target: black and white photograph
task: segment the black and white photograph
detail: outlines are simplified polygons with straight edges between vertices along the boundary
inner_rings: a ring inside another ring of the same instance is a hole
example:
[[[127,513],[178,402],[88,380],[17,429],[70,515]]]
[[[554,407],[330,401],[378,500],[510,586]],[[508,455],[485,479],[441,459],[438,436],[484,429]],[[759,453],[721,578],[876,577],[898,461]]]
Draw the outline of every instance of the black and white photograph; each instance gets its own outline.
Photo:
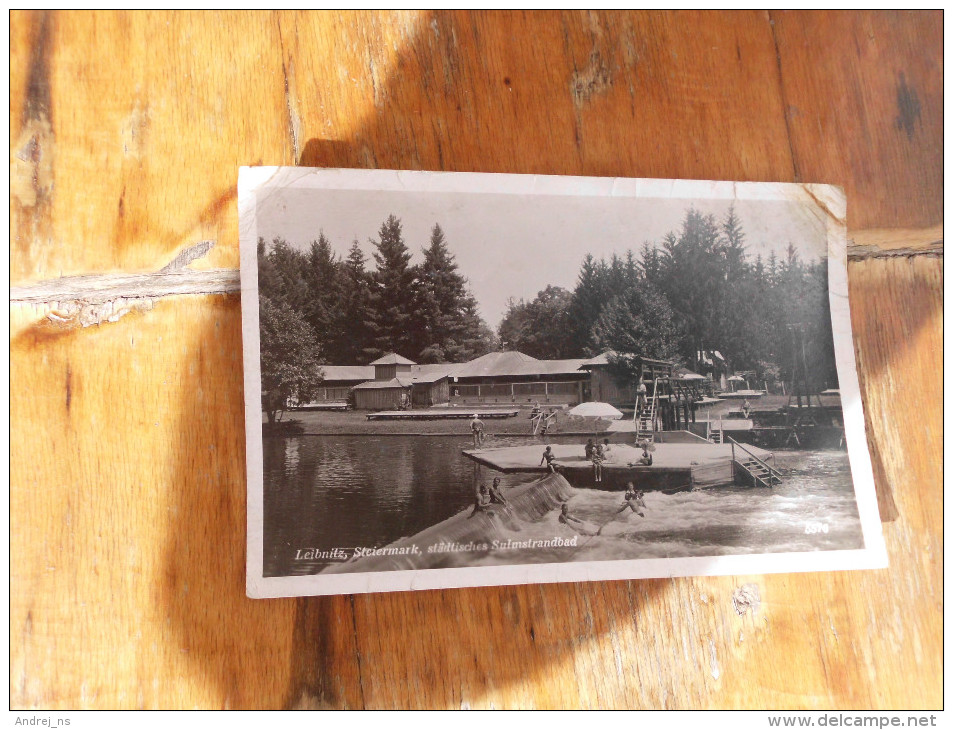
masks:
[[[248,594],[259,597],[668,576],[873,568],[885,563],[852,345],[847,292],[843,192],[835,187],[812,185],[290,168],[242,168],[239,187],[248,482]]]

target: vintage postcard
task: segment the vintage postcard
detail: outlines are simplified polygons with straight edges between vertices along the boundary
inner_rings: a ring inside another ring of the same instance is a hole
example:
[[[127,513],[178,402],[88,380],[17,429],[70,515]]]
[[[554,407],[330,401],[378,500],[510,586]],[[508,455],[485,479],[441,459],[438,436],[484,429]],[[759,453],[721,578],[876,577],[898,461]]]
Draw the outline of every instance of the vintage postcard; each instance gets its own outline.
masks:
[[[298,168],[242,168],[239,187],[248,492],[247,592],[252,598],[549,582],[872,568],[886,565],[855,364],[847,295],[845,200],[840,188],[812,185]]]

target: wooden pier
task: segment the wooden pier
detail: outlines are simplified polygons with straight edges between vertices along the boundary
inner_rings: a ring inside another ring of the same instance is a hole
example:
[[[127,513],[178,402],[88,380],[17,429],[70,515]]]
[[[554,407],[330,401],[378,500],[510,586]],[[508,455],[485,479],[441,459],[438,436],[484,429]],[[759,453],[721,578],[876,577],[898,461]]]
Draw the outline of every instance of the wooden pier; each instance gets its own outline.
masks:
[[[608,459],[602,463],[602,479],[597,483],[592,462],[586,458],[584,444],[551,444],[556,469],[575,487],[603,489],[611,491],[624,490],[627,482],[632,481],[637,487],[646,491],[672,491],[733,485],[770,485],[770,478],[766,480],[761,476],[767,470],[776,479],[777,472],[770,465],[774,454],[753,446],[728,443],[714,444],[698,440],[684,443],[656,443],[652,452],[652,465],[641,464],[642,448],[625,444],[612,444]],[[464,455],[484,466],[503,473],[545,473],[548,467],[541,463],[545,445],[535,444],[531,446],[465,450]]]

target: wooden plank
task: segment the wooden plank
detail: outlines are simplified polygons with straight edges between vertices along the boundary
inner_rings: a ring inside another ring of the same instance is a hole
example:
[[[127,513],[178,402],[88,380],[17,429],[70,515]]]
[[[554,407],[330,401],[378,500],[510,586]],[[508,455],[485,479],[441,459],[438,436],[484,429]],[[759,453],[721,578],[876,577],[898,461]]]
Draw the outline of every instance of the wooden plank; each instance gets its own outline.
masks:
[[[942,12],[897,11],[884,12],[825,11],[772,13],[787,120],[798,181],[839,184],[845,187],[848,203],[848,224],[852,229],[930,227],[942,222],[942,153],[943,143],[942,84]]]
[[[192,269],[237,266],[235,171],[239,164],[306,164],[514,172],[836,182],[846,186],[851,228],[873,229],[890,250],[917,249],[903,230],[923,231],[929,254],[855,261],[848,267],[858,360],[891,568],[875,572],[613,582],[254,602],[244,598],[244,486],[239,305],[234,295],[138,301],[117,323],[36,327],[48,305],[12,305],[11,374],[11,705],[16,708],[143,707],[628,707],[929,708],[941,706],[942,530],[940,383],[942,322],[941,185],[940,36],[935,13],[774,14],[754,13],[24,13],[11,13],[11,279],[19,285],[69,274],[156,272],[189,243],[214,238],[217,247]]]
[[[284,64],[288,71],[288,96],[302,150],[301,165],[466,171],[752,180],[793,180],[794,170],[785,137],[785,125],[768,14],[750,11],[727,14],[569,11],[533,12],[338,13],[331,18],[306,12],[281,16]]]
[[[236,168],[244,164],[288,164],[294,161],[288,126],[277,22],[274,14],[147,12],[67,12],[23,13],[12,12],[11,90],[22,90],[20,97],[11,98],[11,279],[19,284],[63,275],[111,271],[152,271],[167,263],[180,248],[205,238],[222,242],[199,267],[238,268]]]
[[[11,419],[16,434],[11,455],[11,584],[11,700],[16,707],[57,708],[223,707],[284,706],[289,692],[295,601],[254,602],[244,598],[245,489],[240,308],[236,297],[180,298],[105,325],[65,330],[37,323],[38,311],[28,304],[13,310]],[[336,604],[349,622],[347,601]]]

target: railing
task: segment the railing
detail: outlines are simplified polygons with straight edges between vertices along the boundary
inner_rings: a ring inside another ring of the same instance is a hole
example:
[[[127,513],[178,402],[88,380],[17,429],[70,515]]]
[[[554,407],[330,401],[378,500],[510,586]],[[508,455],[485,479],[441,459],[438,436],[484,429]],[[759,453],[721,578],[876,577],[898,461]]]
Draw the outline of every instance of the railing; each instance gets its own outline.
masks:
[[[731,437],[723,434],[723,438],[730,442],[732,450],[732,461],[737,461],[735,454],[735,448],[736,446],[750,456],[754,461],[768,470],[770,476],[780,477],[781,473],[751,451]]]

